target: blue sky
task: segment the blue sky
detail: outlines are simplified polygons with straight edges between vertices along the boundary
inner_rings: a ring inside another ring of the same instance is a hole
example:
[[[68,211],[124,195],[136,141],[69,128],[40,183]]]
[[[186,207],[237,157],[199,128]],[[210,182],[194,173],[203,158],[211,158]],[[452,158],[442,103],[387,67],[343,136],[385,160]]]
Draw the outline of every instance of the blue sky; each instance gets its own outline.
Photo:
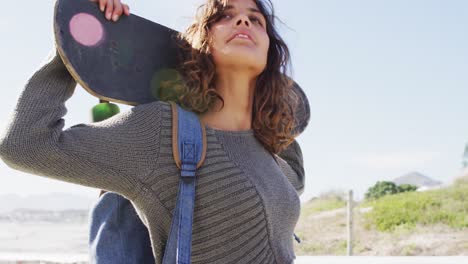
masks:
[[[274,2],[278,17],[287,25],[278,26],[292,53],[293,77],[305,90],[311,105],[311,121],[307,129],[298,139],[303,151],[306,174],[306,191],[301,198],[302,202],[329,189],[353,189],[360,199],[369,186],[380,180],[390,180],[414,170],[449,184],[460,171],[463,149],[468,140],[468,1],[458,0],[341,0],[296,0]],[[2,42],[0,67],[2,88],[0,110],[0,129],[4,129],[24,84],[51,49],[53,41],[52,28],[53,0],[28,1],[28,7],[19,9],[12,0],[2,4],[3,13],[0,17],[0,31]],[[30,175],[12,170],[0,161],[0,193],[33,194],[55,192],[65,192],[94,196],[98,194],[97,190]],[[133,13],[181,31],[190,23],[196,7],[201,1],[184,0],[172,1],[127,1]],[[79,123],[90,123],[90,110],[98,100],[79,87],[67,104],[66,127]],[[123,112],[130,107],[122,106]]]

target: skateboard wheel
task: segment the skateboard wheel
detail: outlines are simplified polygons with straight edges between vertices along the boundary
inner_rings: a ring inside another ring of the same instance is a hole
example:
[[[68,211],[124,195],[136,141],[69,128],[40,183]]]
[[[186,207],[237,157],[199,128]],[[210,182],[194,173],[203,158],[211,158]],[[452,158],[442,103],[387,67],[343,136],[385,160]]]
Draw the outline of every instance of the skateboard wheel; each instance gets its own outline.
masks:
[[[119,107],[115,104],[106,102],[102,103],[100,103],[92,108],[92,114],[93,122],[97,122],[102,121],[111,117],[119,113],[120,111]]]

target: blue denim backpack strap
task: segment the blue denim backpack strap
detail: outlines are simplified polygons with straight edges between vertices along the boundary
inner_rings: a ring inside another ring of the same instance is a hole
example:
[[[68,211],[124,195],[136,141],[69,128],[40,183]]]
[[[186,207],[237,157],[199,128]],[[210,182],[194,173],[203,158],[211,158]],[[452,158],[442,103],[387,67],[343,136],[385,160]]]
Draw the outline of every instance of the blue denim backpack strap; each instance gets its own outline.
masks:
[[[101,197],[90,213],[89,248],[90,264],[130,264],[155,263],[152,251],[150,239],[147,227],[143,224],[130,201],[117,193],[109,192],[101,192]]]
[[[203,163],[206,153],[206,138],[205,129],[203,125],[195,114],[185,110],[171,102],[173,121],[172,125],[173,129],[173,153],[175,162],[181,173],[180,175],[179,188],[176,206],[173,212],[173,216],[168,238],[162,264],[190,264],[193,215],[195,195],[195,181],[196,171]]]

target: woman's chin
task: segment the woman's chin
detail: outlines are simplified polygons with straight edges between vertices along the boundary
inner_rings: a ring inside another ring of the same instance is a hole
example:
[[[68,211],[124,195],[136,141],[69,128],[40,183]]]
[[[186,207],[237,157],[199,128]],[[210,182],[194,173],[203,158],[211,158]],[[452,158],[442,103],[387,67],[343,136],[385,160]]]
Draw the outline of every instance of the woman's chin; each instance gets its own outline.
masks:
[[[266,64],[266,58],[259,56],[257,52],[242,51],[236,50],[236,52],[231,52],[222,54],[222,56],[214,56],[216,66],[220,66],[223,65],[229,67],[249,68],[256,69],[260,69],[260,73]]]
[[[219,67],[232,70],[239,71],[246,71],[250,72],[254,75],[256,75],[260,74],[263,70],[265,66],[265,64],[259,64],[258,61],[252,60],[252,58],[239,58],[239,57],[234,60],[232,60],[222,63],[217,64],[217,68]]]

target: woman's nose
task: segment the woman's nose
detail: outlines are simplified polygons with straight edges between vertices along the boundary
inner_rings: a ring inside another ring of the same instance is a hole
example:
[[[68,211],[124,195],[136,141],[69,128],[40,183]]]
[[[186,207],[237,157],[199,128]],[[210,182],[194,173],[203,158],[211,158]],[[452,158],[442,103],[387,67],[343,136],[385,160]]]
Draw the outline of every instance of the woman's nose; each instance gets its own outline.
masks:
[[[248,27],[250,27],[250,23],[247,16],[241,16],[236,23],[237,26],[241,26],[239,25],[243,24]]]

